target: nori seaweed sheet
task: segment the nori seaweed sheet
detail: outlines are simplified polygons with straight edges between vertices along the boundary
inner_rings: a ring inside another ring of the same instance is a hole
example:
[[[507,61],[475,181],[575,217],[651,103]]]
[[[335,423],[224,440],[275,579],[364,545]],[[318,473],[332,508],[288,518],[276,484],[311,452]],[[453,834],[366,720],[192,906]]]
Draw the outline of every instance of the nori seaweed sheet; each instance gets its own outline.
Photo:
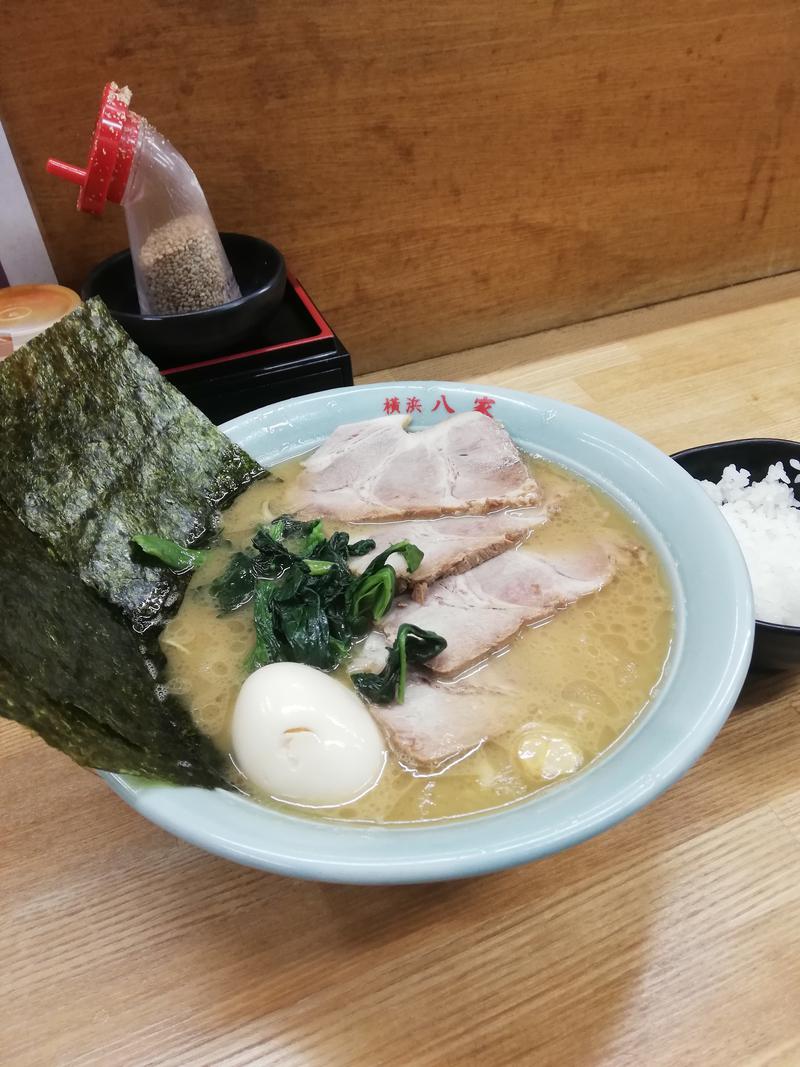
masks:
[[[138,633],[162,623],[178,601],[188,581],[131,550],[130,537],[140,533],[155,534],[189,546],[208,536],[218,526],[219,508],[262,472],[257,463],[224,435],[160,374],[113,319],[100,299],[93,298],[0,363],[0,496],[24,524],[43,539],[65,565],[125,613]]]
[[[225,758],[210,740],[195,727],[183,706],[160,690],[153,677],[153,662],[147,657],[138,637],[115,610],[77,577],[64,568],[42,542],[0,504],[0,714],[35,730],[43,739],[84,766],[144,776],[178,784],[212,787],[227,786]]]
[[[229,787],[226,756],[195,726],[186,707],[159,684],[158,631],[179,603],[188,580],[157,564],[130,543],[135,534],[154,534],[189,546],[210,536],[220,525],[219,510],[263,471],[256,462],[217,430],[190,402],[171,386],[114,321],[101,301],[94,298],[0,363],[0,715],[21,722],[82,765],[188,785]]]

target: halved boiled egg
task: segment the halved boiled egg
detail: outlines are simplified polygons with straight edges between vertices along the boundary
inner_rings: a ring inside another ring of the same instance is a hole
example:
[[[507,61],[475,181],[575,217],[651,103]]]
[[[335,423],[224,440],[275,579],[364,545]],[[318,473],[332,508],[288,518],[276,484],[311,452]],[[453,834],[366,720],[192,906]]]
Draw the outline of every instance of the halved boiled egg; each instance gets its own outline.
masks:
[[[379,728],[355,692],[333,677],[305,664],[273,663],[254,671],[242,685],[234,710],[232,729],[232,752],[239,769],[255,786],[280,800],[316,806],[339,806],[357,799],[377,783],[386,763],[386,746]]]

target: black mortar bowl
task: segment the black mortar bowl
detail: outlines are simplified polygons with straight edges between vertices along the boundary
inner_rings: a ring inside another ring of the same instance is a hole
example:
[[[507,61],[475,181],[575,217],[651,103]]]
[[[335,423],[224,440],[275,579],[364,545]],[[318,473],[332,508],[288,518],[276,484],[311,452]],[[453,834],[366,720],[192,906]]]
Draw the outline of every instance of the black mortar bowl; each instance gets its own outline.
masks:
[[[781,462],[790,478],[794,475],[788,461],[800,458],[800,443],[784,439],[752,438],[722,442],[688,449],[676,453],[672,456],[693,478],[718,482],[725,467],[732,463],[738,468],[749,471],[753,482],[762,480],[771,464]],[[751,668],[765,670],[800,669],[800,627],[764,622],[757,619]],[[795,496],[800,501],[800,485],[792,485]]]
[[[283,256],[275,247],[259,238],[245,234],[221,233],[220,237],[242,294],[240,298],[215,308],[169,315],[144,315],[140,313],[130,249],[126,249],[106,259],[93,269],[81,290],[82,297],[99,296],[117,321],[142,350],[163,370],[191,360],[208,358],[234,351],[236,343],[250,333],[276,311],[283,298],[286,281],[286,270]]]

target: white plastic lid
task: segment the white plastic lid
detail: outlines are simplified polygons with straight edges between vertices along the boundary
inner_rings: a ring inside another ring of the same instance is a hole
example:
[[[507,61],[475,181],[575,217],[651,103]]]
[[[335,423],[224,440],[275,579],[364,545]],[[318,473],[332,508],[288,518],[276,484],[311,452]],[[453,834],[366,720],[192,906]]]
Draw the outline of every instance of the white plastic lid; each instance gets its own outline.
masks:
[[[58,285],[43,284],[39,285],[23,285],[0,288],[0,359],[5,358],[22,345],[76,308],[82,302],[76,292]]]

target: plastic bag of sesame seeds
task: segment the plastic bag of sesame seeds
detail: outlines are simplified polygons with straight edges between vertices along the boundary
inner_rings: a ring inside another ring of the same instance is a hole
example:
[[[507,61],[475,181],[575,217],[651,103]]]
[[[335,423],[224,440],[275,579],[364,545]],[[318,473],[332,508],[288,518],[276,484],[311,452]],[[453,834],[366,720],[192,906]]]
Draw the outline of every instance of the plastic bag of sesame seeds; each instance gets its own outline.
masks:
[[[122,204],[125,212],[141,313],[155,315],[179,314],[219,306],[237,298],[241,295],[199,182],[186,161],[162,135],[144,119],[140,119],[136,148]]]
[[[145,315],[171,315],[213,308],[239,298],[241,294],[197,178],[185,159],[149,122],[130,108],[132,91],[111,81],[104,88],[87,164],[84,168],[53,158],[48,159],[47,171],[80,187],[77,209],[99,216],[108,201],[123,205],[129,237],[140,310]]]

